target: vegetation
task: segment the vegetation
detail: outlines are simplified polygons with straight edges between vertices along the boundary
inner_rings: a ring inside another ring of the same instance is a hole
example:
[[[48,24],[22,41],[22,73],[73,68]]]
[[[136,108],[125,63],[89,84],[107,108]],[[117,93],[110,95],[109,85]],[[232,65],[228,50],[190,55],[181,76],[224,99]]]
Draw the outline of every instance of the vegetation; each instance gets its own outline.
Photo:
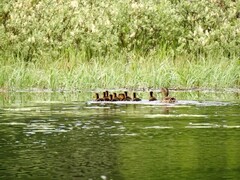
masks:
[[[58,0],[28,0],[24,1],[18,0],[2,0],[0,4],[0,37],[1,41],[0,48],[0,88],[5,89],[45,88],[50,89],[84,89],[107,88],[142,88],[166,86],[175,88],[194,87],[239,87],[240,83],[240,2],[231,0],[209,0],[189,1],[167,0],[162,1],[150,0],[141,0],[137,1],[129,0],[120,1],[112,0],[101,1],[91,0],[74,0],[70,1]]]

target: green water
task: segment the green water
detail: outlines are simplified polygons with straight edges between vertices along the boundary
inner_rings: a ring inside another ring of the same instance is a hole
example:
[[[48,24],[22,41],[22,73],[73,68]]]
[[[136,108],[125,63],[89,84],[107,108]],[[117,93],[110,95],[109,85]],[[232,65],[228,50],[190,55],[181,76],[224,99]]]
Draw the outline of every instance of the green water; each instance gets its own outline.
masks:
[[[123,179],[240,179],[240,102],[238,94],[226,93],[175,92],[174,94],[180,101],[174,105],[168,105],[159,103],[151,104],[146,103],[138,104],[101,104],[87,103],[92,97],[92,93],[0,93],[0,179]],[[144,93],[140,93],[140,97],[145,98]]]

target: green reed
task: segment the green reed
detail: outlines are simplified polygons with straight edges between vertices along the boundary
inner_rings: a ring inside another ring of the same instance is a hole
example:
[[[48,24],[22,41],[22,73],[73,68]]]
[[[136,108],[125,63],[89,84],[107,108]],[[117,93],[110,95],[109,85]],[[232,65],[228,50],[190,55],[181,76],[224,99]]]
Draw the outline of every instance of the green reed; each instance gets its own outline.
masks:
[[[60,90],[78,90],[104,88],[124,88],[137,89],[158,88],[162,86],[177,88],[208,87],[209,88],[234,87],[239,87],[240,71],[239,60],[237,59],[226,60],[223,56],[216,59],[205,58],[195,59],[191,59],[186,56],[180,58],[176,58],[168,56],[162,57],[158,53],[145,56],[133,53],[128,53],[126,54],[122,54],[117,57],[113,56],[93,58],[89,61],[85,61],[85,59],[76,61],[73,59],[54,61],[50,62],[46,60],[42,60],[41,63],[35,62],[19,62],[12,64],[1,66],[0,82],[2,87],[9,89],[30,89],[34,88]]]

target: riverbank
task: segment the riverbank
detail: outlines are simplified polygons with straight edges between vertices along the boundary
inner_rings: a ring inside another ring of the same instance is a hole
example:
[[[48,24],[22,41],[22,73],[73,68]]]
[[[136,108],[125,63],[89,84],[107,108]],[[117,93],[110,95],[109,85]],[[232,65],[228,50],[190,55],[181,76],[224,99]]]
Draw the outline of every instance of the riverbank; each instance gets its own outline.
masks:
[[[118,57],[105,57],[93,59],[89,61],[80,60],[77,56],[67,59],[69,60],[49,61],[40,60],[42,62],[23,62],[1,63],[0,82],[2,89],[11,90],[33,89],[34,88],[38,89],[63,90],[83,90],[106,89],[117,89],[121,88],[134,89],[156,89],[163,86],[175,89],[202,88],[212,89],[227,88],[239,88],[240,82],[240,70],[239,61],[237,58],[229,60],[224,57],[216,57],[213,59],[206,59],[202,58],[198,59],[190,59],[190,57],[172,58],[168,56],[162,56],[159,54],[153,54],[146,56],[140,56],[137,54],[130,53],[126,54],[118,54]]]

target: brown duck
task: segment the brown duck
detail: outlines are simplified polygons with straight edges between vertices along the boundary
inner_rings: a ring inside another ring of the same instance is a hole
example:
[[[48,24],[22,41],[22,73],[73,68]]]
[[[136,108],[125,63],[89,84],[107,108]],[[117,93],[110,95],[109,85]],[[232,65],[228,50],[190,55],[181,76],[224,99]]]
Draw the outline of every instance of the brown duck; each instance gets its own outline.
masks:
[[[110,97],[110,101],[118,101],[118,99],[113,96],[115,95],[110,94],[109,97]]]
[[[103,92],[103,97],[104,101],[110,101],[110,99],[108,95],[108,91],[104,91],[106,92]]]
[[[119,100],[120,101],[124,101],[125,99],[125,94],[121,93],[119,93],[117,97]]]
[[[133,101],[141,101],[141,99],[137,97],[136,96],[136,92],[133,92]]]
[[[114,92],[113,95],[113,101],[119,101],[119,98],[117,97],[117,93]]]
[[[94,100],[99,101],[104,101],[104,98],[100,98],[99,95],[99,93],[95,93],[96,99]]]
[[[168,88],[161,88],[161,92],[163,96],[163,98],[161,102],[166,103],[172,103],[176,102],[176,98],[172,97],[169,96],[169,92]]]
[[[131,101],[132,99],[129,95],[128,97],[128,92],[126,91],[124,92],[125,96],[125,99],[123,100],[127,101]]]
[[[153,96],[153,91],[150,91],[150,96],[149,101],[156,101],[157,99],[157,98]]]

